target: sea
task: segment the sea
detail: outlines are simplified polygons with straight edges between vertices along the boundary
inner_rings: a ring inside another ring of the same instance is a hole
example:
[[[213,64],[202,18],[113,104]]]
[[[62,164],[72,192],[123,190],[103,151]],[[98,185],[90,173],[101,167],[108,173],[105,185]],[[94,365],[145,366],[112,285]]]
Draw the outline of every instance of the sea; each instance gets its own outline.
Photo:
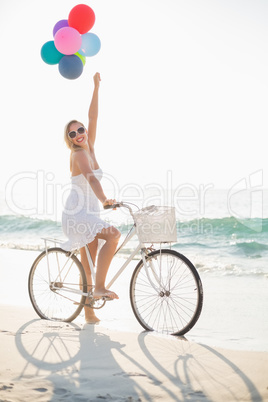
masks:
[[[178,189],[173,190],[149,188],[139,198],[136,191],[129,191],[126,198],[119,201],[131,202],[133,210],[150,205],[167,205],[175,207],[176,216],[177,242],[172,244],[172,248],[183,254],[191,260],[199,271],[211,275],[238,276],[247,276],[268,278],[268,189],[257,188],[217,189],[210,187],[186,185]],[[48,193],[42,198],[23,192],[17,194],[0,192],[0,248],[26,250],[44,250],[44,238],[64,239],[61,226],[61,214],[63,202]],[[121,232],[124,240],[133,223],[131,218],[127,211],[122,209],[103,211],[102,217],[117,227]],[[128,243],[126,247],[120,251],[119,256],[124,258],[136,246],[137,238]]]

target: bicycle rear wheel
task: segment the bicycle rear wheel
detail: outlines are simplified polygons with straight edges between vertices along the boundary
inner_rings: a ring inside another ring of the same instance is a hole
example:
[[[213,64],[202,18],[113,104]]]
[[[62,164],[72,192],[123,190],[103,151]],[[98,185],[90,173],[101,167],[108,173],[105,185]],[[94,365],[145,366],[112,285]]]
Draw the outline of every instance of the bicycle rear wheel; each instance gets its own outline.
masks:
[[[184,256],[176,251],[163,249],[154,251],[146,257],[146,267],[141,259],[135,269],[132,276],[130,286],[130,298],[133,311],[140,324],[147,330],[176,335],[182,335],[189,331],[196,323],[201,313],[203,302],[203,293],[202,284],[198,273],[193,264]]]
[[[87,285],[86,276],[82,265],[76,256],[59,248],[50,248],[39,255],[34,262],[31,268],[28,281],[28,288],[30,299],[35,310],[41,318],[53,320],[70,322],[78,316],[82,309],[86,299],[80,292],[87,292]]]

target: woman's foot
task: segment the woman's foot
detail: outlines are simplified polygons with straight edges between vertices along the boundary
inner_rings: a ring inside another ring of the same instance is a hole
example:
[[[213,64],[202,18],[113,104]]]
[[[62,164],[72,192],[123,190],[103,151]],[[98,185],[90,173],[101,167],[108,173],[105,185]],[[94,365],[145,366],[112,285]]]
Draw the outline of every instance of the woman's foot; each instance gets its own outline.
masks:
[[[100,322],[100,319],[96,316],[94,311],[90,308],[85,307],[85,319],[86,323],[90,324],[94,324]]]
[[[93,293],[93,297],[97,299],[97,298],[106,297],[112,299],[119,299],[118,295],[114,292],[108,290],[104,288],[102,289],[96,289],[96,287]]]

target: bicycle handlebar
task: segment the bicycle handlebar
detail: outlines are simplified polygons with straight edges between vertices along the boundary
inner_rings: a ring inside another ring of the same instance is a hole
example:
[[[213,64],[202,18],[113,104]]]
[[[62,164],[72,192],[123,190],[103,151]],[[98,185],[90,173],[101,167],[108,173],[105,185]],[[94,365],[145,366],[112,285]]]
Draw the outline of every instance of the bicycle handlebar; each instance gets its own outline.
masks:
[[[112,209],[123,206],[123,203],[122,202],[118,202],[120,203],[116,203],[111,205],[106,205],[102,208],[107,209]]]
[[[128,205],[132,203],[121,202],[117,202],[117,203],[110,205],[106,205],[102,208],[107,209],[113,209],[123,207],[128,209],[131,214],[132,214],[132,208]],[[136,204],[131,204],[134,205]]]

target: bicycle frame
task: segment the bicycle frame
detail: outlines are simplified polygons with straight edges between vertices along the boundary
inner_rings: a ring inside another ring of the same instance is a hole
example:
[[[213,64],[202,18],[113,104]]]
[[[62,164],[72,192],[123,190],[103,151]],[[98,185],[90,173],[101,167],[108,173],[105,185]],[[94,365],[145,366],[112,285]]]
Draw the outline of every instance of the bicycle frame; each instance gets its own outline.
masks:
[[[125,262],[117,272],[106,286],[108,290],[116,280],[122,273],[131,261],[139,251],[142,251],[144,254],[142,242],[141,244],[140,241],[138,245],[135,249],[130,255]],[[96,278],[96,274],[95,267],[92,260],[88,246],[86,246],[86,252],[89,264],[91,271],[93,283],[95,284]],[[116,250],[115,255],[117,254],[119,250],[125,246],[136,234],[136,229],[134,224],[130,232],[125,239],[118,249]]]
[[[121,267],[106,286],[107,289],[109,289],[126,268],[138,252],[141,252],[141,256],[143,261],[147,277],[152,287],[157,291],[155,284],[151,280],[148,270],[148,265],[146,261],[147,249],[144,243],[139,242],[138,246],[134,250],[127,259]],[[137,233],[135,225],[134,224],[132,228],[126,238],[117,250],[115,254],[116,255],[120,249],[124,247]],[[91,271],[92,275],[93,282],[95,285],[96,275],[95,268],[92,260],[88,246],[86,246],[86,252]],[[161,280],[156,273],[152,263],[150,260],[150,268],[155,279],[158,284],[161,285]]]
[[[146,274],[149,281],[152,287],[157,291],[155,284],[151,280],[149,273],[148,265],[146,260],[147,250],[148,249],[145,244],[139,241],[138,245],[119,269],[110,281],[106,286],[107,290],[111,287],[116,280],[122,273],[135,256],[137,253],[141,252],[141,255],[145,269]],[[85,248],[88,261],[91,272],[92,280],[94,286],[96,282],[96,269],[93,263],[88,245],[86,245]],[[130,231],[121,245],[119,246],[114,255],[116,255],[120,249],[124,247],[137,233],[136,225],[134,224]],[[150,261],[149,266],[152,273],[156,282],[160,287],[161,283],[161,276],[160,279],[154,269],[152,261]],[[127,204],[123,203],[122,202],[120,206],[126,207],[129,211],[134,221],[135,221],[132,210]],[[58,243],[60,244],[61,242],[54,239],[45,238],[45,243],[46,251],[47,253],[47,248],[46,241],[53,241],[55,245]],[[61,283],[61,276],[64,266],[61,270],[58,263],[58,267],[59,273],[57,279],[59,278]],[[49,281],[51,284],[50,275],[50,271],[49,267],[48,254],[47,255],[48,273]],[[89,292],[85,293],[81,292],[82,296],[89,296]],[[79,250],[75,250],[70,253],[70,257],[78,251]],[[66,288],[64,289],[67,291],[73,291]],[[160,268],[160,276],[161,274],[161,266]],[[161,251],[161,245],[160,248]]]
[[[148,279],[152,287],[157,290],[154,283],[151,280],[148,270],[148,265],[146,261],[147,248],[144,243],[139,242],[137,246],[129,256],[122,266],[118,270],[106,286],[108,290],[123,272],[136,255],[141,251],[141,257],[143,261]],[[89,249],[87,244],[85,248],[88,261],[90,267],[93,285],[95,285],[96,277],[96,268],[93,263]],[[122,249],[137,233],[135,225],[133,226],[121,245],[119,246],[114,255],[116,255],[120,249]],[[47,238],[44,238],[47,257],[48,273],[49,281],[51,285],[49,264],[47,241],[55,242],[53,244],[62,244],[59,240]],[[158,277],[151,262],[150,262],[149,266],[152,273],[157,283],[160,285],[162,279]],[[69,287],[64,286],[64,290],[67,292],[79,293],[84,296],[89,296],[89,292],[85,293],[84,292],[68,288]],[[58,275],[54,282],[58,281],[62,282],[61,276],[66,264],[61,268],[58,263]],[[75,250],[70,253],[70,258],[74,254],[79,250]]]

